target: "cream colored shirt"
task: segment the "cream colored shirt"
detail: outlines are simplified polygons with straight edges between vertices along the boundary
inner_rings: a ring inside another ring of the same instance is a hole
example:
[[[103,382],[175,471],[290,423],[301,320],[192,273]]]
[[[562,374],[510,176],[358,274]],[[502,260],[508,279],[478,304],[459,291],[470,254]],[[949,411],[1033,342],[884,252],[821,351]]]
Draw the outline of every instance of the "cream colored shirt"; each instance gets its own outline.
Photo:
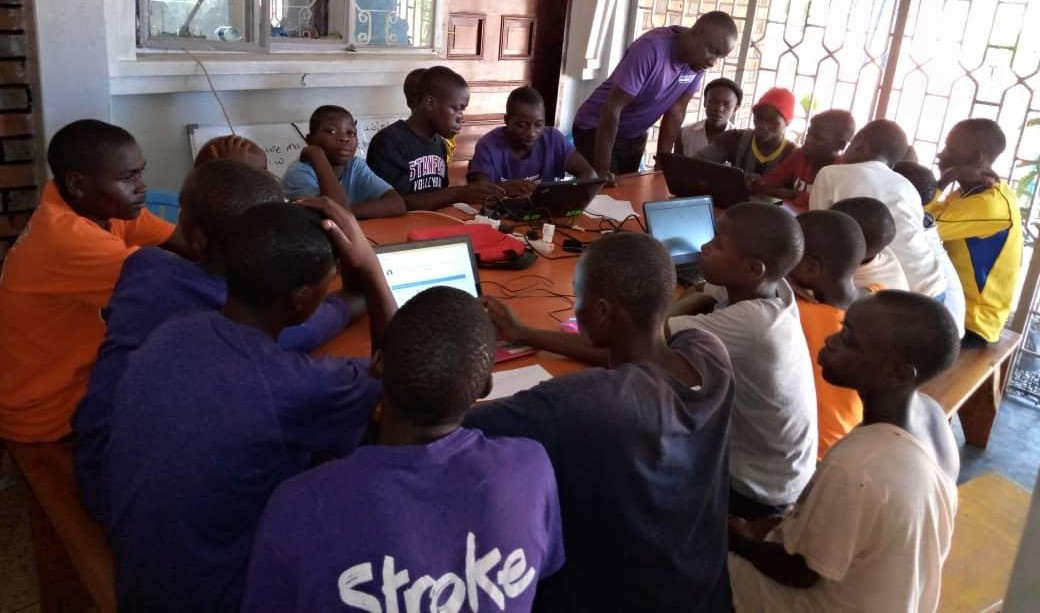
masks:
[[[930,449],[906,431],[887,423],[857,427],[831,449],[793,509],[767,538],[782,543],[787,553],[803,555],[809,568],[821,576],[810,589],[787,588],[764,576],[745,559],[730,553],[729,564],[736,610],[746,613],[758,611],[827,612],[933,612],[938,606],[942,565],[950,549],[957,503],[957,485],[942,469]],[[935,402],[920,394],[915,402]]]

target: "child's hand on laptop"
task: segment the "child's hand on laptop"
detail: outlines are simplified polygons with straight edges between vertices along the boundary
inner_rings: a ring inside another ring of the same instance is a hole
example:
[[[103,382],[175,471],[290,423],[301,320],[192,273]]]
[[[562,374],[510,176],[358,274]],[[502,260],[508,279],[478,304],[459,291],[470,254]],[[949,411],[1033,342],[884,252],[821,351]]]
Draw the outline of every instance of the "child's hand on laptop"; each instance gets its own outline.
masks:
[[[494,326],[499,339],[512,343],[525,342],[523,338],[527,327],[520,322],[510,308],[497,299],[489,296],[484,296],[479,299],[487,311],[489,317]]]
[[[503,188],[507,196],[518,198],[528,198],[533,194],[537,184],[529,180],[512,180],[505,181],[500,184]]]

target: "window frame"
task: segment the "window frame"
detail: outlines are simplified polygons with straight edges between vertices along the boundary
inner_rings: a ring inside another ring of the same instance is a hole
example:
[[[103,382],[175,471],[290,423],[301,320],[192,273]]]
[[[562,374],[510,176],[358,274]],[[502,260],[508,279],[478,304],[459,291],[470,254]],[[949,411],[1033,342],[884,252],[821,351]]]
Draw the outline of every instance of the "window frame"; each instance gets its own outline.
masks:
[[[263,56],[290,53],[323,54],[332,55],[361,53],[374,55],[385,54],[395,54],[438,55],[442,54],[444,26],[443,22],[445,0],[433,0],[433,20],[430,46],[396,45],[376,45],[358,44],[353,41],[354,13],[354,0],[345,0],[348,4],[340,29],[351,37],[340,40],[274,37],[270,33],[271,0],[245,0],[246,9],[250,12],[249,21],[255,33],[254,40],[249,42],[218,41],[205,39],[152,37],[150,33],[150,5],[153,0],[136,0],[138,19],[135,46],[138,55],[173,50],[186,50],[192,52],[228,52],[249,53]]]

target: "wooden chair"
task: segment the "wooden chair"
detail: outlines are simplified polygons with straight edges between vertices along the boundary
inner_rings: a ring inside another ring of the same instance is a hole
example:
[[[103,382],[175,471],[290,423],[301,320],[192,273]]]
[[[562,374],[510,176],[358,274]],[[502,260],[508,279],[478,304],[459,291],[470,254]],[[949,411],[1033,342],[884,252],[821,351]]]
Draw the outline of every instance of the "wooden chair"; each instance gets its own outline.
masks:
[[[1005,329],[997,342],[980,348],[962,349],[954,365],[947,371],[923,386],[922,391],[937,400],[951,420],[956,415],[960,418],[967,442],[976,446],[985,447],[1008,380],[1012,359],[1021,340],[1021,334]]]

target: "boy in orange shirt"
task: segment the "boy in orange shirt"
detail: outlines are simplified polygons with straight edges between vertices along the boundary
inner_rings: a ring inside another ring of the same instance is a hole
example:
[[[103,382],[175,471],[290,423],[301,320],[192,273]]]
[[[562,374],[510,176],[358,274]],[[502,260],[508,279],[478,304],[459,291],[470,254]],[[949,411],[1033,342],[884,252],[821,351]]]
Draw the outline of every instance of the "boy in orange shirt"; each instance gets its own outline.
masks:
[[[862,421],[863,409],[861,401],[855,390],[835,386],[824,380],[817,357],[828,336],[840,332],[846,309],[862,295],[863,291],[853,286],[853,274],[865,255],[865,240],[858,224],[851,216],[835,211],[811,211],[796,217],[803,233],[805,243],[804,256],[788,277],[796,293],[800,319],[813,364],[818,410],[818,460],[822,460],[831,446]]]
[[[70,417],[85,392],[89,374],[105,332],[99,310],[107,304],[125,259],[140,246],[159,245],[181,253],[185,243],[173,226],[145,210],[144,155],[132,136],[121,128],[95,120],[79,120],[64,127],[53,136],[46,155],[54,179],[44,187],[40,203],[23,232],[9,252],[0,277],[0,383],[0,438],[23,442],[55,441],[70,433]]]

